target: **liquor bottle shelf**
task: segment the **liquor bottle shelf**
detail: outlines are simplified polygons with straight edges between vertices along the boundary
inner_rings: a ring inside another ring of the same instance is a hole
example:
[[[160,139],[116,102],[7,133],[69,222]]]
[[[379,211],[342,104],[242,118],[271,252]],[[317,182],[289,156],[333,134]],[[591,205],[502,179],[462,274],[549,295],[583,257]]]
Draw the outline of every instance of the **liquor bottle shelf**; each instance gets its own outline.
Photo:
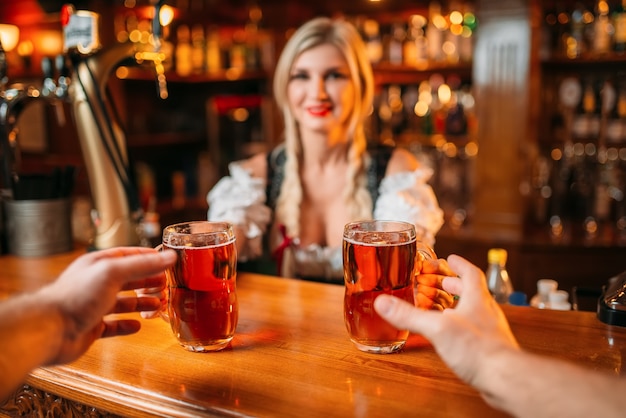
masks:
[[[396,64],[382,63],[374,65],[374,76],[377,85],[398,84],[413,84],[426,78],[433,74],[438,73],[445,75],[455,74],[463,81],[471,81],[472,64],[469,62],[455,64],[432,62],[419,66],[397,65]]]
[[[267,74],[263,71],[242,71],[235,69],[228,69],[213,73],[193,74],[186,76],[182,76],[173,71],[169,71],[165,73],[166,79],[168,83],[187,83],[191,84],[198,83],[213,83],[241,81],[249,80],[252,81],[259,81],[267,78]],[[126,80],[152,81],[156,78],[155,71],[142,68],[126,68],[125,72],[117,72],[118,78]]]

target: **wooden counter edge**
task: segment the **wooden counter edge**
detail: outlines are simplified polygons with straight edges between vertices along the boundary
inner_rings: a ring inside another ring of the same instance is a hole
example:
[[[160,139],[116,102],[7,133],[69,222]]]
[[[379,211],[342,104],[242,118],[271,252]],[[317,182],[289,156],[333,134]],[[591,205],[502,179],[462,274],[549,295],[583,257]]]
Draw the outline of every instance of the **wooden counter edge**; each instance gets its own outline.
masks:
[[[46,411],[46,416],[73,417],[108,418],[122,416],[131,416],[139,418],[150,417],[212,417],[225,415],[219,411],[213,412],[200,407],[177,399],[167,398],[140,388],[109,381],[99,381],[92,376],[88,376],[73,372],[67,366],[40,367],[31,373],[22,387],[15,391],[14,395],[0,405],[0,417],[29,416],[38,416],[37,412]]]

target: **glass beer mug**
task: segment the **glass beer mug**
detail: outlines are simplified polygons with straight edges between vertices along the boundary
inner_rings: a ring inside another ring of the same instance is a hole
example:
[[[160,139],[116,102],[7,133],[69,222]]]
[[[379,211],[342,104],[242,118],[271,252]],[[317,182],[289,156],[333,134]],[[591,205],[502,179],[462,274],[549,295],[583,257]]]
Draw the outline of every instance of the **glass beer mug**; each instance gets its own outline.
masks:
[[[360,351],[378,353],[390,353],[400,350],[405,344],[409,334],[408,330],[399,330],[390,325],[375,312],[373,305],[375,298],[381,294],[390,294],[415,305],[415,276],[421,267],[421,260],[436,258],[433,251],[426,245],[417,239],[415,225],[406,222],[373,220],[348,223],[344,228],[343,241],[343,254],[345,289],[344,304],[344,320],[351,340]]]
[[[226,347],[232,339],[238,322],[238,301],[236,291],[236,273],[237,257],[234,232],[230,224],[223,222],[196,221],[176,224],[165,227],[163,232],[162,247],[175,250],[178,255],[176,265],[166,270],[168,300],[166,310],[161,316],[170,323],[171,328],[178,341],[185,349],[195,352],[217,351]]]

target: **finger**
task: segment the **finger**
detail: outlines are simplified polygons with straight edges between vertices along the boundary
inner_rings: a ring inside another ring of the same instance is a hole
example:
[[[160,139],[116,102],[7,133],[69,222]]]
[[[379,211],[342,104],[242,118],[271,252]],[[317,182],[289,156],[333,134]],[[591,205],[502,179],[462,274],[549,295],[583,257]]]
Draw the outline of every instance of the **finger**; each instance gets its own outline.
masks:
[[[107,259],[107,266],[113,275],[117,274],[125,283],[140,281],[160,275],[164,270],[174,264],[177,256],[173,250],[167,250],[159,252],[152,251],[129,255],[122,257]]]
[[[446,276],[435,274],[419,274],[416,276],[416,280],[419,285],[422,285],[439,288],[442,288],[442,279]]]
[[[148,311],[144,311],[140,312],[141,317],[144,319],[152,319],[162,316],[160,315],[162,311],[160,309],[158,310]]]
[[[460,295],[463,291],[463,281],[458,277],[443,277],[442,279],[441,286],[445,291],[453,295]]]
[[[425,260],[422,265],[421,273],[424,274],[431,273],[438,274],[444,276],[456,276],[456,274],[451,268],[446,260],[442,259],[438,259],[436,260]]]
[[[137,297],[130,297],[125,296],[117,298],[113,311],[109,313],[125,313],[139,311],[151,311],[159,309],[161,306],[161,300],[156,297],[147,296]]]
[[[461,278],[462,284],[462,293],[454,293],[462,296],[464,300],[469,298],[473,301],[490,297],[484,274],[480,269],[465,259],[457,255],[449,255],[448,260],[450,265],[458,274]],[[454,283],[446,278],[444,282],[447,287],[448,282]]]
[[[138,296],[143,296],[145,295],[157,297],[163,300],[166,296],[165,286],[165,282],[164,281],[163,286],[154,287],[150,287],[140,288],[134,289],[134,291],[137,295]]]
[[[419,309],[412,305],[396,297],[384,294],[377,297],[374,302],[374,307],[378,314],[396,328],[401,329],[407,329],[412,332],[424,335],[427,339],[435,333],[442,316],[440,312]]]
[[[101,335],[101,338],[106,338],[110,337],[117,336],[127,335],[135,333],[140,329],[141,325],[138,320],[126,319],[120,320],[104,320],[103,323],[105,327]]]
[[[418,294],[424,295],[424,296],[434,300],[449,300],[451,301],[453,297],[445,291],[434,287],[419,285],[417,288]]]
[[[164,289],[157,291],[153,291],[156,289],[139,289],[135,291],[137,297],[148,296],[156,298],[160,301],[160,308],[163,309],[166,307],[167,301],[167,295]],[[148,315],[148,317],[152,317],[152,315]]]
[[[118,247],[114,247],[97,251],[92,253],[96,259],[109,258],[118,258],[133,255],[149,254],[158,253],[156,249],[152,248],[135,246],[120,246]]]
[[[444,306],[441,305],[441,304],[434,300],[422,294],[418,293],[416,299],[417,299],[416,306],[420,308],[420,309],[429,310],[444,310]]]
[[[111,259],[122,258],[131,255],[136,255],[156,253],[155,249],[143,247],[114,247],[112,248],[104,249],[85,253],[71,264],[79,266],[84,265],[90,265],[104,259]]]
[[[103,259],[122,258],[127,256],[158,253],[157,249],[144,247],[129,246],[127,247],[116,247],[94,251],[88,252],[82,255],[71,264],[73,265],[89,265]]]
[[[449,307],[453,305],[454,299],[452,295],[447,292],[443,290],[432,287],[427,286],[419,285],[417,289],[418,291],[417,295],[430,299],[434,303],[439,304],[443,307]],[[423,305],[418,305],[421,307]]]
[[[138,293],[140,289],[157,289],[152,292],[143,292],[146,293],[155,293],[160,291],[165,288],[166,280],[165,274],[161,272],[159,274],[134,281],[128,282],[123,285],[122,290],[134,290]]]
[[[160,313],[167,308],[167,295],[164,289],[153,288],[151,289],[138,289],[134,292],[139,296],[148,295],[159,299],[159,306],[154,310],[145,310],[140,312],[141,317],[145,319],[152,319],[160,316]]]

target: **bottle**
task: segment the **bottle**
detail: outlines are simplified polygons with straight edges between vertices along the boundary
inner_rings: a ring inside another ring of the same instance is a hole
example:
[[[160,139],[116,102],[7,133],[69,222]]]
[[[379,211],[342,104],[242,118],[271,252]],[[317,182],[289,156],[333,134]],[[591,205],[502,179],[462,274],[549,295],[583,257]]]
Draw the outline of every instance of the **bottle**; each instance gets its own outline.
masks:
[[[616,111],[619,118],[621,122],[620,139],[616,141],[622,144],[626,144],[626,82],[624,82],[625,78],[623,78],[626,74],[624,73],[618,73],[617,77],[620,81],[619,91],[616,106]]]
[[[615,105],[616,97],[616,93],[612,83],[608,80],[605,80],[600,90],[600,105],[601,111],[599,137],[597,143],[597,149],[594,174],[595,189],[593,199],[593,217],[600,222],[609,220],[611,210],[612,202],[611,190],[613,190],[613,179],[616,178],[614,169],[615,169],[613,162],[608,159],[608,150],[606,145],[607,139],[609,116]]]
[[[555,12],[557,21],[555,26],[554,39],[553,44],[555,48],[553,52],[555,56],[567,56],[572,45],[572,42],[570,41],[571,35],[570,20],[571,22],[571,13],[563,2],[557,2]]]
[[[203,26],[199,24],[194,24],[191,29],[191,49],[190,56],[192,71],[193,73],[200,74],[205,72],[205,41],[204,30]]]
[[[454,92],[452,96],[452,100],[450,101],[445,123],[445,133],[451,135],[463,135],[467,133],[467,120],[462,102],[458,98],[458,92]]]
[[[587,11],[584,4],[580,2],[577,2],[575,8],[572,12],[571,17],[570,37],[567,41],[567,53],[568,58],[578,58],[587,51],[587,46],[585,42],[585,34],[587,27],[587,21],[585,18]]]
[[[613,25],[614,29],[613,36],[613,50],[617,52],[626,52],[626,0],[621,0],[615,9],[612,15]]]
[[[177,41],[175,53],[175,69],[177,74],[181,76],[189,76],[192,71],[191,51],[190,31],[188,25],[180,25],[177,29]]]
[[[606,140],[608,145],[614,145],[619,144],[622,138],[622,123],[619,102],[623,103],[622,106],[626,105],[626,91],[625,86],[619,84],[621,79],[619,73],[612,82],[610,90],[614,96],[614,102],[608,112],[606,123]]]
[[[220,39],[219,35],[218,28],[214,26],[209,26],[207,29],[206,55],[206,59],[207,73],[212,74],[219,73],[223,68],[221,51],[220,46]]]
[[[539,52],[540,59],[546,60],[550,58],[553,54],[557,53],[558,34],[557,33],[557,13],[555,8],[547,8],[545,14],[541,30],[541,40]]]
[[[414,67],[417,66],[418,59],[417,42],[416,40],[417,30],[411,23],[409,23],[402,49],[403,61],[405,65]]]
[[[604,0],[597,0],[595,7],[595,17],[593,25],[591,40],[592,46],[592,51],[597,54],[604,54],[610,51],[611,47],[611,37],[613,29],[612,30],[609,14],[609,8],[608,3]]]
[[[232,42],[229,51],[229,58],[230,68],[242,71],[246,69],[247,62],[246,55],[247,55],[246,48],[245,39],[246,41],[246,35],[244,29],[239,29],[234,31],[232,38]]]
[[[406,35],[406,28],[401,22],[397,22],[392,25],[392,32],[390,36],[388,45],[387,50],[387,61],[391,64],[396,65],[400,65],[404,62],[403,53],[403,46],[405,41]]]
[[[428,23],[425,32],[428,47],[427,48],[429,61],[438,62],[443,60],[443,33],[446,28],[446,22],[441,12],[441,4],[436,1],[431,1],[428,10]]]
[[[596,107],[595,98],[596,100],[595,93],[591,80],[587,80],[584,82],[579,79],[578,82],[580,86],[582,94],[572,119],[572,124],[571,128],[573,138],[579,141],[583,141],[588,140],[591,135],[592,122],[591,120]]]
[[[506,268],[507,256],[508,254],[506,250],[501,248],[493,248],[488,251],[488,267],[486,273],[488,287],[490,292],[498,303],[507,303],[510,295],[513,291],[513,287]]]
[[[262,10],[257,4],[250,7],[248,14],[249,18],[244,27],[246,48],[245,49],[246,69],[250,71],[256,71],[261,69],[260,31],[263,14]]]
[[[363,37],[366,47],[367,55],[371,64],[379,64],[383,57],[383,49],[382,40],[380,34],[380,27],[378,21],[371,19],[364,20],[363,29]]]

